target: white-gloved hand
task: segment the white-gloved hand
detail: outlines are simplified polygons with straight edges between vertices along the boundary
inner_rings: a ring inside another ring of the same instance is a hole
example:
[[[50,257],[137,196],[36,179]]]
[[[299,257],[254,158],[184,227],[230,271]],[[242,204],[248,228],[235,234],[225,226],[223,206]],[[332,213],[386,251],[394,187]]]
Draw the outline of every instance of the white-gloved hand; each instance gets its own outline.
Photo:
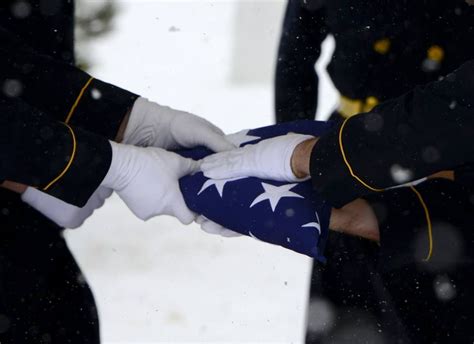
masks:
[[[236,147],[226,139],[222,130],[206,120],[190,113],[175,110],[168,107],[159,105],[141,97],[136,100],[132,109],[128,123],[124,133],[123,143],[139,146],[147,147],[152,146],[166,149],[191,148],[198,146],[204,146],[215,152],[222,152]]]
[[[207,233],[210,234],[219,235],[225,237],[238,237],[243,235],[241,233],[235,232],[224,227],[216,223],[202,215],[200,215],[196,218],[195,222],[200,225],[201,229]]]
[[[294,151],[297,145],[304,141],[314,138],[313,136],[297,134],[290,134],[260,141],[259,143],[251,145],[247,145],[241,148],[226,152],[217,153],[204,158],[200,168],[206,177],[214,179],[224,179],[240,177],[256,177],[280,181],[296,182],[304,180],[309,178],[298,179],[294,174],[291,167],[291,159]]]
[[[21,195],[21,199],[30,206],[38,211],[61,227],[74,229],[81,226],[86,219],[92,215],[94,211],[102,206],[107,198],[112,194],[113,190],[103,187],[99,187],[92,195],[84,207],[80,208],[53,197],[32,187],[28,187],[25,192]]]
[[[140,219],[145,220],[158,215],[170,215],[175,217],[184,224],[190,224],[195,218],[195,214],[188,209],[179,187],[179,178],[193,173],[199,170],[200,162],[185,158],[160,148],[151,147],[143,148],[111,142],[112,150],[112,160],[110,168],[101,185],[113,189],[121,198],[135,215]]]

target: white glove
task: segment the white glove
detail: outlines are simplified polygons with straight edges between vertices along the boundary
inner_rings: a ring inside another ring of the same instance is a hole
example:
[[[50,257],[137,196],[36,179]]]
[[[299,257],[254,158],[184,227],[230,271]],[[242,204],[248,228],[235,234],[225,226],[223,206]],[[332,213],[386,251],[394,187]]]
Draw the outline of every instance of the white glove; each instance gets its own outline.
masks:
[[[137,217],[143,220],[162,214],[174,216],[184,224],[190,224],[195,218],[195,214],[188,209],[186,205],[179,187],[179,178],[198,171],[200,162],[185,158],[163,149],[154,147],[142,148],[110,142],[112,149],[112,160],[110,168],[101,185],[113,189]]]
[[[125,130],[123,143],[128,144],[147,147],[149,146],[167,149],[190,148],[198,146],[204,146],[215,152],[219,152],[229,150],[236,147],[226,139],[223,132],[219,128],[202,118],[183,111],[178,111],[149,101],[145,98],[140,97],[134,103],[127,126]]]
[[[315,137],[311,136],[298,134],[289,134],[260,141],[259,143],[251,145],[247,145],[241,148],[226,152],[217,153],[204,158],[201,165],[201,169],[205,176],[212,179],[224,179],[240,177],[258,177],[264,179],[269,179],[279,181],[295,182],[304,180],[309,178],[298,179],[294,174],[291,167],[291,160],[293,152],[297,145],[304,141]]]
[[[60,226],[65,228],[69,228],[73,229],[81,226],[86,219],[91,216],[94,211],[102,206],[107,198],[112,194],[113,190],[103,187],[99,187],[92,195],[84,207],[80,208],[53,197],[34,188],[28,187],[25,192],[21,195],[21,199],[26,203]]]
[[[242,234],[235,232],[224,227],[208,219],[204,216],[200,215],[196,218],[195,222],[200,225],[201,229],[207,233],[210,234],[219,235],[225,237],[235,237],[242,236]]]

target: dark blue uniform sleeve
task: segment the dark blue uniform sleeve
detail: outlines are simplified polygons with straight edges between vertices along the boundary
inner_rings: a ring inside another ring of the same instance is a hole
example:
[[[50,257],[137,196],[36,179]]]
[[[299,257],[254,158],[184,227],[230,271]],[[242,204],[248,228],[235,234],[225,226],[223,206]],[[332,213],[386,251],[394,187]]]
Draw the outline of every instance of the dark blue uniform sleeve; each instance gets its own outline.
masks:
[[[472,231],[464,230],[471,227],[470,217],[465,215],[472,213],[474,205],[470,199],[472,190],[459,183],[444,179],[431,179],[414,187],[407,187],[392,189],[382,193],[369,195],[365,198],[374,210],[378,219],[380,235],[380,247],[377,254],[380,271],[390,271],[416,262],[432,268],[460,264],[464,262],[472,261],[472,253],[464,248],[469,246],[473,238]]]
[[[0,98],[0,181],[8,180],[33,186],[67,202],[79,206],[83,206],[102,181],[106,174],[110,165],[111,157],[111,148],[107,139],[64,123],[52,120],[40,111],[30,106],[17,98]]]
[[[94,78],[70,64],[40,53],[6,30],[0,27],[0,82],[3,86],[0,102],[0,181],[8,180],[34,186],[69,203],[80,206],[84,205],[101,182],[108,170],[111,158],[111,149],[108,140],[114,139],[125,116],[132,107],[137,95]]]
[[[353,200],[369,193],[382,191],[388,187],[427,176],[442,170],[454,169],[474,163],[474,146],[471,142],[474,134],[474,61],[469,61],[440,81],[417,87],[410,92],[376,107],[370,112],[358,115],[348,119],[320,138],[312,152],[310,167],[313,185],[334,206],[339,207]]]
[[[115,86],[93,78],[87,73],[67,63],[39,53],[19,40],[10,33],[0,28],[0,82],[3,86],[7,96],[14,96],[44,112],[56,120],[85,129],[110,139],[114,139],[124,117],[132,107],[137,95]]]

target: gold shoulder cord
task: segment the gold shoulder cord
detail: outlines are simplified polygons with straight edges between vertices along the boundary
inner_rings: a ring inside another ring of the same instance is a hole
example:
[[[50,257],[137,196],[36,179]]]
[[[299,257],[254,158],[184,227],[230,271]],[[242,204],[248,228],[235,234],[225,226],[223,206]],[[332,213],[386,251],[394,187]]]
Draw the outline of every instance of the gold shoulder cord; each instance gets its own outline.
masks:
[[[363,185],[367,188],[371,190],[377,192],[381,192],[385,189],[381,189],[370,186],[354,173],[352,168],[346,156],[343,144],[342,137],[342,133],[345,126],[347,122],[350,118],[346,118],[341,126],[339,133],[339,144],[341,153],[344,161],[352,177],[353,177]],[[429,247],[429,251],[424,261],[429,261],[432,256],[433,246],[432,225],[428,208],[423,198],[419,192],[412,185],[410,187],[416,195],[422,206],[424,210],[427,223],[428,231]]]

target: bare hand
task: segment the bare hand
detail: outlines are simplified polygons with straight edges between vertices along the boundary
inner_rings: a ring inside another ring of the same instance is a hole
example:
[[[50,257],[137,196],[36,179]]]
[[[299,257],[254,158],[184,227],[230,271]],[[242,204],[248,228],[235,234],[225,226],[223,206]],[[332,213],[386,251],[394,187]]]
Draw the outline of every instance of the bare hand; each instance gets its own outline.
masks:
[[[9,181],[4,181],[0,186],[11,191],[21,194],[25,192],[28,186],[27,185]]]
[[[378,222],[374,212],[369,204],[364,199],[357,199],[339,209],[332,209],[329,227],[332,230],[355,236],[357,236],[374,241],[380,242],[380,236]]]

